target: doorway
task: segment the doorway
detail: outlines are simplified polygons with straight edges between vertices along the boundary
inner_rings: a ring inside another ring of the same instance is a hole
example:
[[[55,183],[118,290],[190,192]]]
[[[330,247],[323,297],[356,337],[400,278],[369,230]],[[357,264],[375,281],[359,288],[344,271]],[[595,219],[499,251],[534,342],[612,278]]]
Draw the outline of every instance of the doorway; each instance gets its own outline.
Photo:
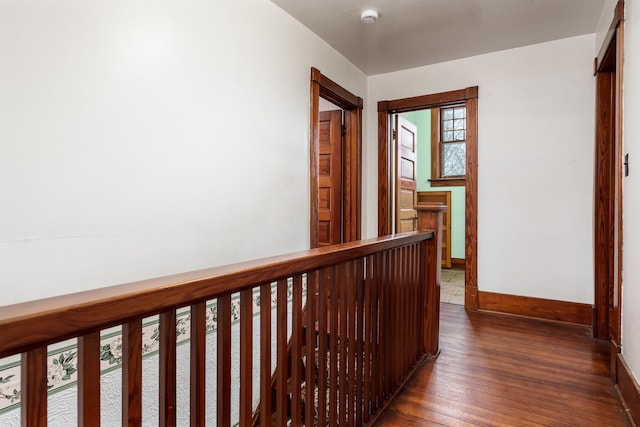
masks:
[[[325,76],[317,68],[311,68],[310,137],[310,248],[358,240],[361,238],[361,183],[362,157],[361,153],[362,137],[362,118],[363,100],[345,89]],[[338,109],[330,108],[334,113],[321,112],[321,100]],[[340,111],[340,119],[336,111]]]
[[[478,86],[460,90],[379,102],[378,107],[378,235],[382,236],[394,232],[397,212],[396,195],[397,171],[402,169],[396,167],[398,157],[394,156],[395,144],[393,136],[394,126],[393,116],[397,114],[428,109],[454,108],[461,105],[465,105],[466,125],[463,133],[466,145],[463,157],[465,168],[464,176],[444,176],[440,173],[440,178],[432,179],[432,184],[451,185],[455,183],[465,185],[464,205],[465,209],[464,256],[464,305],[467,310],[478,310],[477,293],[477,128]]]

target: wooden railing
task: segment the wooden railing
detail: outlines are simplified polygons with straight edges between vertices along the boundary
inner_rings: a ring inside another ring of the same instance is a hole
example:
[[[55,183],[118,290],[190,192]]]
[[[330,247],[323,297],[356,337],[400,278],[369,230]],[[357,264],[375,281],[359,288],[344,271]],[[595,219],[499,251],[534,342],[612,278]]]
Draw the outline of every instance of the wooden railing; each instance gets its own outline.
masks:
[[[100,330],[122,324],[122,425],[142,425],[142,342],[143,318],[159,315],[159,374],[158,419],[162,426],[176,426],[176,311],[190,306],[190,388],[189,409],[191,425],[201,426],[215,418],[217,425],[231,426],[232,420],[242,426],[259,425],[321,425],[360,425],[370,422],[419,360],[437,351],[437,316],[432,320],[439,301],[434,302],[438,247],[431,232],[415,232],[334,246],[256,261],[214,268],[30,302],[0,308],[0,358],[21,354],[21,421],[23,426],[47,426],[47,346],[77,336],[78,356],[78,426],[97,426],[100,421]],[[232,402],[232,332],[239,334],[239,398]],[[206,407],[206,364],[216,363],[216,407]],[[206,359],[214,350],[205,346],[211,303],[216,304],[215,361]],[[239,325],[232,326],[232,299],[239,296]],[[253,378],[253,352],[260,351],[259,377]],[[272,348],[272,324],[276,328],[275,348]],[[259,315],[259,329],[254,331],[254,316]],[[254,381],[259,382],[259,392],[253,393]]]

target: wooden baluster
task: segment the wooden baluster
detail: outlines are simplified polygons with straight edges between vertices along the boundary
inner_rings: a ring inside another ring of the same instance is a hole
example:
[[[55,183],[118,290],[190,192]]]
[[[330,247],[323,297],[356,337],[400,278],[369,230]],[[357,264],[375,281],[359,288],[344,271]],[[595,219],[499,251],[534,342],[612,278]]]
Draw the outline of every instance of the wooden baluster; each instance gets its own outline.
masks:
[[[401,303],[402,330],[401,345],[404,349],[402,353],[402,373],[401,378],[404,378],[410,365],[410,359],[411,355],[409,341],[409,337],[410,325],[408,321],[410,320],[408,295],[409,289],[410,272],[409,253],[409,248],[405,246],[406,247],[401,248],[401,265],[402,283],[400,299]]]
[[[260,427],[267,427],[271,425],[271,415],[272,411],[271,396],[271,300],[271,284],[265,284],[260,287],[260,405],[259,409],[260,413]]]
[[[287,406],[288,393],[287,390],[288,370],[287,327],[287,279],[278,280],[277,287],[277,349],[276,394],[277,426],[285,427],[288,421]]]
[[[201,302],[191,306],[190,353],[190,426],[197,427],[205,426],[206,406],[206,309],[207,311],[206,302]]]
[[[78,337],[78,371],[77,375],[78,380],[77,384],[78,388],[78,427],[100,427],[100,332],[94,332],[92,333]]]
[[[301,412],[302,403],[301,386],[303,381],[301,368],[302,360],[302,349],[303,345],[302,338],[302,276],[296,275],[293,280],[292,313],[292,364],[291,368],[292,374],[292,410],[292,425],[300,425],[302,421],[302,410]]]
[[[371,364],[372,348],[372,332],[373,314],[371,293],[374,281],[373,272],[374,256],[368,256],[366,264],[366,277],[364,281],[363,292],[363,301],[362,310],[364,318],[363,323],[364,330],[363,369],[363,414],[362,419],[363,423],[368,423],[370,419],[371,408],[372,382]]]
[[[407,314],[405,301],[407,282],[406,247],[402,247],[398,249],[398,269],[400,286],[397,293],[398,295],[397,305],[399,313],[399,322],[398,324],[402,330],[400,334],[396,334],[396,338],[399,349],[398,368],[398,374],[394,386],[395,390],[404,377],[406,370],[406,348],[405,346],[407,334],[406,315]]]
[[[356,278],[357,270],[355,260],[348,263],[349,268],[347,294],[348,324],[347,322],[348,330],[347,334],[348,338],[348,383],[349,388],[348,395],[349,400],[348,405],[348,426],[355,426],[355,412],[356,378],[355,374],[356,356],[355,352],[356,342],[356,323],[355,319],[356,291]]]
[[[347,422],[347,404],[348,400],[347,369],[347,347],[348,343],[347,328],[348,319],[347,318],[347,288],[349,284],[348,278],[349,264],[340,264],[340,274],[339,313],[339,385],[339,409],[338,413],[340,426],[346,426]]]
[[[218,306],[217,331],[217,394],[216,410],[217,425],[222,426],[231,426],[231,295],[227,294],[218,298],[217,302]]]
[[[400,316],[399,309],[397,306],[399,289],[402,284],[399,276],[400,270],[398,263],[398,249],[392,249],[392,260],[390,270],[390,280],[388,284],[389,306],[390,321],[388,335],[389,339],[388,343],[392,352],[389,361],[390,373],[387,392],[388,391],[387,399],[394,390],[394,384],[396,384],[398,379],[398,369],[401,352],[398,343],[398,337],[401,333],[396,329],[402,326],[399,321]]]
[[[387,293],[389,278],[390,250],[383,253],[383,262],[381,283],[380,286],[380,321],[379,325],[380,329],[379,350],[380,366],[380,376],[381,380],[380,395],[378,407],[382,407],[387,396],[387,388],[389,373],[387,360],[387,356],[391,350],[388,340],[388,327],[391,322],[388,316],[388,297]]]
[[[130,426],[140,426],[142,422],[142,319],[137,319],[123,325],[122,332],[122,424]]]
[[[392,304],[392,295],[391,291],[393,282],[393,258],[394,250],[386,252],[385,273],[385,279],[383,282],[383,317],[382,326],[384,329],[384,340],[381,344],[381,351],[384,356],[384,369],[383,367],[384,386],[383,401],[389,397],[390,393],[390,386],[392,379],[392,369],[394,349],[392,340],[394,331]]]
[[[318,426],[326,426],[327,422],[327,354],[328,350],[327,345],[327,310],[328,282],[331,278],[332,271],[329,269],[322,269],[319,274],[318,299],[318,396]]]
[[[421,336],[422,338],[422,298],[420,277],[421,265],[421,261],[420,254],[421,244],[419,243],[415,245],[415,275],[414,279],[415,283],[415,304],[416,302],[415,321],[416,328],[415,345],[416,359],[419,359],[422,355]]]
[[[408,369],[408,357],[409,353],[407,346],[409,334],[408,313],[408,296],[409,274],[408,251],[408,247],[405,246],[400,249],[401,259],[400,265],[402,278],[402,284],[400,296],[401,316],[401,326],[403,330],[400,338],[398,339],[401,341],[400,345],[404,347],[404,351],[401,352],[402,358],[400,359],[402,364],[401,369],[400,382],[396,383],[396,387],[403,380]]]
[[[402,248],[398,248],[394,250],[393,281],[394,285],[391,289],[393,297],[393,304],[392,308],[395,320],[394,329],[398,328],[402,328],[401,298],[403,285],[403,279],[401,257]],[[399,383],[402,366],[402,332],[397,330],[392,335],[395,352],[393,368],[394,369],[394,373],[391,384],[391,392],[395,391],[395,385]]]
[[[339,285],[341,280],[340,272],[340,268],[333,266],[331,272],[329,311],[330,347],[329,351],[330,355],[329,394],[329,418],[330,426],[337,426],[338,416],[338,377],[339,373],[338,366],[338,351],[339,336],[338,332],[339,320],[339,314],[338,310],[340,291]]]
[[[21,354],[21,421],[22,427],[47,427],[47,347],[43,346]]]
[[[422,303],[420,304],[419,323],[420,335],[419,342],[421,354],[428,354],[428,341],[427,337],[428,333],[427,326],[427,320],[428,312],[427,308],[428,304],[428,291],[427,284],[429,267],[427,266],[428,250],[427,241],[422,241],[419,245],[419,258],[420,262],[419,281],[419,292]]]
[[[317,279],[318,271],[307,274],[307,290],[306,313],[306,367],[305,371],[306,375],[305,404],[305,426],[310,427],[315,425],[314,415],[315,411],[315,374],[316,366],[315,361],[316,339],[315,323],[316,319],[316,307]]]
[[[174,309],[160,314],[159,319],[159,422],[161,427],[176,427],[176,310]]]
[[[253,289],[247,289],[240,292],[240,411],[239,409],[240,426],[247,426],[252,424],[252,400],[253,362],[252,358],[253,350]]]
[[[417,342],[415,333],[418,324],[417,320],[416,311],[417,310],[416,303],[417,297],[416,292],[416,285],[417,281],[416,276],[416,268],[417,264],[416,259],[416,245],[410,245],[410,292],[409,296],[410,306],[410,328],[409,341],[411,352],[411,367],[417,359],[416,341]]]
[[[356,416],[355,421],[357,426],[363,425],[363,410],[365,405],[363,400],[364,392],[364,387],[365,381],[363,376],[364,368],[364,287],[364,259],[360,259],[356,261],[356,349],[356,369],[355,373],[356,389]]]
[[[377,411],[380,394],[381,375],[380,370],[379,339],[380,329],[379,330],[380,320],[380,294],[379,292],[382,274],[383,258],[381,253],[378,253],[373,256],[373,272],[372,281],[370,286],[371,294],[371,363],[371,394],[370,415],[372,415]]]

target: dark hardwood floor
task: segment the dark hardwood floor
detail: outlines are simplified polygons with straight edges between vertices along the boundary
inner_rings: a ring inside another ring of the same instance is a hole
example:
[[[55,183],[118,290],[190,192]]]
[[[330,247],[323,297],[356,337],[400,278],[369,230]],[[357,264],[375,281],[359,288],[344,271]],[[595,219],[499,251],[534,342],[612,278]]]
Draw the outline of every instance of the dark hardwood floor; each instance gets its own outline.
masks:
[[[376,426],[462,426],[466,425],[491,426],[625,426],[625,418],[614,395],[608,375],[608,346],[591,340],[588,328],[514,317],[479,313],[467,313],[461,305],[441,304],[440,355],[436,361],[430,360],[420,367],[377,422]]]

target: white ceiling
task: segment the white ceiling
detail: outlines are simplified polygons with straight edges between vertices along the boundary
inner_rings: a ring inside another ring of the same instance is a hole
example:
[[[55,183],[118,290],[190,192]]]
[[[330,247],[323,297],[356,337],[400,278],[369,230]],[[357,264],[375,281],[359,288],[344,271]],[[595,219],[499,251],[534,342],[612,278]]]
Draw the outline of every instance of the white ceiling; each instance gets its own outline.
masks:
[[[318,35],[368,75],[372,75],[425,65],[517,47],[595,32],[605,0],[271,0]],[[365,24],[360,21],[361,11],[371,8],[377,10],[381,16],[376,24]]]

